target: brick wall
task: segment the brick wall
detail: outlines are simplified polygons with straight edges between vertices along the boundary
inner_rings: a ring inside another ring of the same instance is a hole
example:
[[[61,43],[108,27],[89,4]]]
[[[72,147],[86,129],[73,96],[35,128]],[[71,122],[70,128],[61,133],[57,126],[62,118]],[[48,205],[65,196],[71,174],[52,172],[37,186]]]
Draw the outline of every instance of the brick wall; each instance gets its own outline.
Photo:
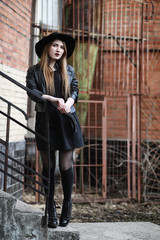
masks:
[[[8,1],[6,0],[0,2],[1,19],[0,44],[0,70],[6,74],[13,78],[25,86],[26,70],[28,69],[29,61],[30,30],[31,18],[31,12],[32,0],[19,1],[13,0]],[[23,90],[11,83],[7,80],[1,77],[0,80],[1,82],[0,95],[17,106],[27,112],[27,95]],[[21,129],[14,124],[12,124],[11,127],[10,137],[10,141],[16,141],[24,138],[25,130]],[[26,124],[24,117],[21,113],[16,110],[12,110],[12,116],[24,124]],[[0,126],[0,137],[5,139],[5,125],[6,119],[2,116]],[[0,108],[5,112],[7,112],[7,106],[4,102],[0,101]]]
[[[32,0],[16,1],[18,0],[2,0],[0,3],[1,24],[0,39],[0,70],[25,86],[26,76],[26,71],[29,65],[29,60],[30,34],[31,16]],[[25,155],[25,139],[26,130],[11,121],[10,127],[9,142],[9,155],[16,159],[20,162],[24,163]],[[0,82],[1,86],[0,91],[0,96],[12,103],[23,110],[25,112],[27,112],[27,96],[26,92],[4,78],[0,76]],[[8,177],[7,184],[7,191],[12,194],[21,199],[23,189],[22,185],[15,180]],[[0,138],[6,141],[6,118],[0,114]],[[23,114],[19,111],[13,108],[11,110],[11,116],[26,126],[27,123]],[[0,109],[5,113],[7,113],[7,104],[0,100]],[[8,168],[8,172],[12,174],[18,178],[22,180],[22,176]],[[23,172],[23,169],[15,164],[9,160],[9,165],[16,167],[19,171]],[[3,174],[0,174],[0,188],[3,189]],[[4,146],[0,143],[0,149],[5,152]],[[0,155],[1,161],[5,161],[3,155]],[[2,164],[0,168],[3,168]]]
[[[152,1],[154,5],[154,9],[152,8],[152,4],[144,5],[143,31],[143,47],[141,44],[141,38],[142,4],[143,0],[141,1],[117,1],[107,0],[109,1],[104,1],[104,33],[106,37],[102,43],[103,53],[103,57],[101,58],[101,52],[99,51],[98,65],[102,64],[102,73],[99,71],[98,66],[95,72],[95,77],[93,87],[98,85],[102,95],[94,95],[89,99],[101,100],[103,95],[109,97],[108,99],[107,112],[107,137],[110,139],[127,139],[128,109],[126,97],[128,93],[137,93],[139,85],[138,82],[138,78],[141,77],[141,91],[145,94],[155,95],[160,92],[159,75],[160,77],[160,53],[159,49],[160,45],[160,20],[160,2],[156,1]],[[158,139],[158,136],[152,131],[150,134],[150,139]],[[100,89],[100,74],[102,74],[104,83]],[[139,77],[139,68],[142,60],[142,73]],[[147,99],[148,108],[153,101]],[[141,45],[144,50],[141,55],[140,51]],[[142,113],[146,110],[142,103]],[[143,129],[141,130],[145,132],[143,123],[142,123]],[[98,79],[96,75],[98,71]],[[144,139],[144,132],[142,135]],[[123,95],[122,99],[119,98]],[[132,104],[131,106],[131,112],[132,110]],[[92,115],[94,116],[94,111]]]
[[[160,2],[156,1],[152,1],[152,4],[144,5],[143,20],[143,45],[140,44],[142,35],[141,31],[142,13],[142,4],[138,1],[122,1],[114,1],[105,1],[105,12],[104,16],[105,18],[104,22],[105,26],[104,31],[106,35],[111,37],[104,41],[104,55],[103,62],[104,76],[107,96],[114,96],[108,99],[107,114],[107,137],[113,139],[127,139],[128,110],[127,103],[127,98],[123,97],[122,102],[118,96],[125,95],[129,93],[137,93],[138,89],[138,78],[141,78],[141,90],[145,95],[145,93],[153,95],[159,94],[160,88],[159,82],[160,68],[159,69],[160,61],[160,51],[158,50],[160,46],[160,21]],[[146,139],[147,136],[151,140],[155,140],[159,139],[158,135],[154,132],[153,126],[149,137],[144,134],[148,129],[148,125],[144,123],[144,119],[142,119],[142,138]],[[158,103],[152,101],[154,100],[147,98],[147,107],[142,104],[141,112],[143,116],[144,111],[150,111],[150,106]],[[147,121],[148,124],[153,124],[153,119],[150,121],[148,116]],[[139,76],[139,68],[142,67],[141,76]],[[141,45],[144,51],[140,52]],[[112,36],[119,37],[118,39],[113,39],[115,38]],[[127,50],[127,54],[123,53]],[[141,58],[142,60],[142,66],[141,63]],[[158,114],[158,112],[154,115]],[[132,112],[132,105],[131,110]]]
[[[6,65],[21,71],[25,71],[28,67],[29,57],[29,43],[30,35],[31,13],[31,8],[32,0],[17,1],[15,0],[3,0],[0,2],[1,20],[1,28],[0,35],[1,43],[0,60],[0,64]]]
[[[139,1],[117,1],[114,2],[110,0],[105,1],[104,28],[104,34],[108,37],[104,42],[104,59],[103,72],[106,85],[106,92],[114,92],[129,93],[137,92],[137,75],[139,70],[141,58],[142,56],[142,79],[141,90],[145,93],[149,91],[151,94],[158,93],[160,89],[158,82],[159,77],[158,76],[160,60],[160,54],[159,50],[160,42],[160,2],[152,1],[154,8],[152,8],[152,4],[144,4],[143,13],[143,31],[141,31],[142,27],[142,3]],[[142,44],[144,51],[140,55],[141,42],[142,34],[144,40]]]

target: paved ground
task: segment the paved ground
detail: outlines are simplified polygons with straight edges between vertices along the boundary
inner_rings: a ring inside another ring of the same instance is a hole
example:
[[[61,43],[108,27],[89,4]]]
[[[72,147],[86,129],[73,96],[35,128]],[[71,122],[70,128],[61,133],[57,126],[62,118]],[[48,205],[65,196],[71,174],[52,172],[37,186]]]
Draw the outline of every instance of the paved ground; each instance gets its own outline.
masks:
[[[69,229],[67,230],[73,229],[80,232],[80,240],[89,240],[87,239],[94,240],[160,240],[160,226],[152,223],[146,222],[127,222],[129,223],[123,222],[119,222],[115,223],[111,222],[113,223],[70,223],[68,227],[65,227]]]

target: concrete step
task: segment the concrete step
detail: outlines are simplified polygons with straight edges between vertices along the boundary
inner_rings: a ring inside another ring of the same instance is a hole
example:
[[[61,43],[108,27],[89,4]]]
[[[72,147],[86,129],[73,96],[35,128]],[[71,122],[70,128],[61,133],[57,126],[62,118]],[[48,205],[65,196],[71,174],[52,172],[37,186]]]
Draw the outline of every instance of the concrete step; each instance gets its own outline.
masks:
[[[58,226],[56,229],[46,228],[42,228],[41,223],[44,213],[40,210],[30,205],[18,200],[11,195],[0,190],[0,240],[30,240],[28,239],[36,240],[73,240],[79,240],[79,232],[75,231],[73,227],[68,226],[64,228]]]
[[[79,231],[81,240],[159,240],[160,238],[160,226],[149,222],[101,222],[97,223],[70,223],[71,227],[75,228]]]

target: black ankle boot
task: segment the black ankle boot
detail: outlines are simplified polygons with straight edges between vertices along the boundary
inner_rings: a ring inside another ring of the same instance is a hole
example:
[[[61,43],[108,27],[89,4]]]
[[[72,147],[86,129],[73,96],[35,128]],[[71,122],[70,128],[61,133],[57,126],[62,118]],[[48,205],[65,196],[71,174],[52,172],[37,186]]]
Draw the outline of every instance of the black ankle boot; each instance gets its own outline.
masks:
[[[63,227],[67,226],[69,222],[71,217],[72,204],[71,200],[70,202],[63,202],[62,212],[61,215],[60,219],[60,223],[59,225]]]
[[[56,209],[56,205],[54,201],[53,203],[49,203],[48,208],[49,219],[48,220],[48,227],[51,228],[56,228],[58,224],[57,216]]]

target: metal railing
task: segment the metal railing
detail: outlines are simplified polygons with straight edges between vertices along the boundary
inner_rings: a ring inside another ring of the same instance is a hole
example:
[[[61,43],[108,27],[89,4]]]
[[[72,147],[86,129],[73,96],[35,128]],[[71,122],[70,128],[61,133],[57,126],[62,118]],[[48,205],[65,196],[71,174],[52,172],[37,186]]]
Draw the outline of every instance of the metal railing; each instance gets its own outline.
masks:
[[[6,191],[7,180],[7,176],[8,176],[19,182],[25,186],[29,187],[29,189],[31,189],[35,192],[37,192],[43,196],[46,197],[46,201],[45,214],[42,219],[42,224],[43,226],[47,226],[47,222],[48,202],[50,179],[50,170],[49,172],[50,166],[50,141],[49,120],[49,112],[48,107],[51,107],[55,109],[60,115],[59,111],[54,103],[51,103],[46,100],[36,93],[27,87],[26,87],[15,80],[4,73],[0,71],[0,75],[16,85],[45,104],[46,104],[46,109],[45,113],[46,115],[47,137],[45,137],[34,131],[17,120],[12,117],[11,116],[11,107],[14,107],[24,115],[26,120],[27,120],[27,114],[21,109],[16,106],[5,99],[1,97],[0,99],[8,104],[8,109],[7,114],[4,112],[0,110],[0,114],[7,118],[6,139],[6,141],[0,139],[0,143],[4,145],[5,147],[5,152],[1,151],[0,152],[5,158],[5,161],[0,160],[0,163],[4,165],[4,170],[0,169],[1,172],[4,173],[4,191]],[[10,124],[10,120],[14,122],[23,128],[27,130],[33,134],[36,135],[47,142],[48,164],[49,168],[48,169],[48,178],[42,175],[35,171],[31,168],[26,165],[19,162],[15,159],[8,155],[9,138]],[[47,181],[48,182],[47,186],[36,180],[31,176],[29,176],[8,164],[8,159],[22,166],[26,170],[30,171],[32,173],[36,176]],[[36,184],[36,187],[34,187],[30,184],[29,184],[24,181],[23,181],[9,173],[7,172],[8,168],[12,169],[13,170],[24,177],[26,179],[30,180],[31,182]],[[71,120],[74,128],[75,133],[77,131],[76,126],[77,124],[74,118],[71,113],[69,113],[64,115],[68,116]],[[44,192],[39,190],[39,186],[43,187],[46,191],[47,189],[48,194],[44,193]]]
[[[47,134],[47,138],[39,134],[23,124],[11,116],[11,107],[15,108],[23,114],[26,120],[27,120],[27,115],[23,110],[16,106],[12,103],[1,97],[0,98],[2,101],[8,104],[7,114],[1,110],[0,109],[0,114],[2,114],[7,120],[6,135],[6,139],[5,141],[1,139],[0,138],[0,143],[5,146],[5,151],[0,151],[0,155],[4,156],[4,161],[0,159],[0,164],[4,165],[4,169],[0,169],[0,170],[4,175],[4,183],[3,190],[6,191],[7,187],[7,176],[8,176],[27,187],[35,192],[37,192],[46,198],[46,201],[45,214],[42,218],[42,226],[45,227],[47,226],[47,221],[48,203],[47,205],[48,200],[49,191],[44,191],[48,193],[48,194],[44,193],[43,190],[41,192],[37,187],[33,187],[32,183],[34,183],[39,186],[43,187],[45,190],[49,190],[50,176],[50,171],[48,171],[48,178],[42,175],[26,165],[18,161],[12,157],[8,154],[9,142],[10,121],[14,122],[23,128],[35,135],[37,135],[42,139],[44,139],[47,143],[48,141],[48,166],[50,166],[50,145],[49,128],[48,109],[48,105],[46,100],[39,95],[35,93],[30,89],[24,86],[15,80],[4,73],[0,71],[0,75],[16,85],[25,91],[29,93],[38,99],[46,104],[46,114]],[[15,167],[8,163],[8,159],[20,166],[24,168],[24,170],[27,170],[31,172],[36,176],[40,177],[42,179],[46,180],[49,184],[45,185],[41,182],[38,181],[31,177],[24,173],[19,170]],[[29,183],[14,176],[8,172],[8,168],[14,171],[23,177],[23,179],[27,179],[30,181],[30,185]]]

